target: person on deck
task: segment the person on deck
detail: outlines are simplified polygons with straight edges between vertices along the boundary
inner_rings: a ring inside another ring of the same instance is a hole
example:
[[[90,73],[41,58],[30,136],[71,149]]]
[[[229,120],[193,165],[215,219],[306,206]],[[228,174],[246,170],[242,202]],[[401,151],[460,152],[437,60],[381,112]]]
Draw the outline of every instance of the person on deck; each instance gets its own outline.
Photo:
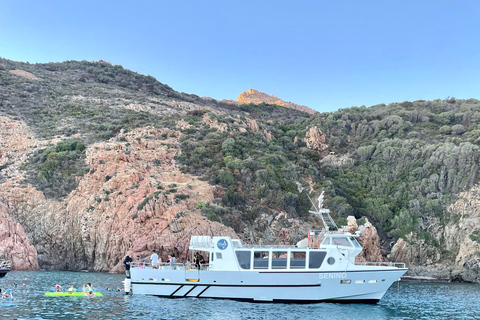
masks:
[[[199,269],[201,264],[205,263],[204,257],[200,254],[197,251],[194,256],[194,264],[197,268],[198,269]]]
[[[167,262],[171,265],[175,264],[176,263],[176,259],[174,254],[170,255],[168,255],[168,260]]]
[[[130,279],[131,274],[130,273],[130,269],[132,262],[132,258],[127,255],[123,263],[125,266],[125,268],[126,278]]]
[[[155,250],[153,250],[153,253],[150,258],[151,262],[152,268],[157,268],[158,264],[158,261],[159,257]]]

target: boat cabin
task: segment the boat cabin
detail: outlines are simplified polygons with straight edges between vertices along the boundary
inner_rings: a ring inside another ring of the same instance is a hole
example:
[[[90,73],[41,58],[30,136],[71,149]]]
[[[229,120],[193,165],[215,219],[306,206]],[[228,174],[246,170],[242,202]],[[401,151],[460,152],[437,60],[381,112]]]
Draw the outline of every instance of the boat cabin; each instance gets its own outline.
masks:
[[[323,239],[318,247],[314,248],[310,246],[303,247],[292,245],[243,245],[241,240],[227,237],[192,236],[189,249],[195,251],[202,251],[208,253],[209,261],[208,270],[233,270],[251,271],[265,270],[272,271],[293,271],[318,269],[325,265],[322,269],[339,268],[342,264],[355,263],[355,256],[361,252],[362,248],[355,238],[357,236],[346,233],[327,233],[322,235]],[[327,263],[324,264],[325,258]]]

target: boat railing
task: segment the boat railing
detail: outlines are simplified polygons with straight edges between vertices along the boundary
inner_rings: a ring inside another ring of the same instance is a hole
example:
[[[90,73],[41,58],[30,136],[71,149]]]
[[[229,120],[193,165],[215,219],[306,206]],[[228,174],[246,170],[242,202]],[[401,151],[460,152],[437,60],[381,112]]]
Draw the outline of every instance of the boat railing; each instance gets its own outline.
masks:
[[[10,269],[12,264],[13,263],[9,260],[2,260],[4,259],[0,260],[0,269]]]
[[[131,263],[131,267],[133,268],[148,269],[171,270],[180,270],[197,269],[196,265],[190,264],[189,265],[182,263],[177,263],[171,264],[166,262],[162,262],[158,264],[154,269],[151,264],[146,262],[147,261],[135,261]],[[200,266],[200,270],[208,270],[209,268],[209,264],[201,264]]]
[[[383,266],[401,268],[406,268],[406,267],[405,263],[397,262],[355,262],[355,265],[370,266]]]
[[[244,245],[240,248],[242,249],[257,248],[267,249],[274,248],[297,248],[297,246],[295,245]]]

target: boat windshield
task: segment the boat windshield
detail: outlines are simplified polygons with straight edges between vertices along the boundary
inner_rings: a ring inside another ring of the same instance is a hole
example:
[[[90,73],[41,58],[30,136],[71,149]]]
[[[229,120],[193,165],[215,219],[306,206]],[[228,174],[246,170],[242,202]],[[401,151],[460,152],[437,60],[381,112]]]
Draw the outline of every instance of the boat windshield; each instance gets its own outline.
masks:
[[[344,246],[352,246],[348,240],[347,238],[343,237],[333,237],[332,239],[332,243],[333,245]]]
[[[358,242],[355,237],[350,237],[350,241],[352,242],[355,247],[360,248],[361,248],[361,246]]]

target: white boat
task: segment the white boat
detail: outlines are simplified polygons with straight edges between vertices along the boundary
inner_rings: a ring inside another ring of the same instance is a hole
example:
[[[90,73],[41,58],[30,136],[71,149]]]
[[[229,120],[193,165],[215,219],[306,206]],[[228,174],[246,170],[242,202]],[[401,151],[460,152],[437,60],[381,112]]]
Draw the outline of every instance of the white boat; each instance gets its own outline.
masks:
[[[6,260],[0,259],[0,278],[2,278],[6,276],[6,275],[10,270],[11,266],[11,262],[10,260]]]
[[[326,301],[330,302],[359,303],[376,303],[382,298],[389,287],[408,271],[404,263],[379,262],[363,263],[355,262],[355,257],[363,250],[356,239],[358,235],[337,230],[326,209],[314,211],[323,218],[326,229],[322,231],[311,231],[306,245],[279,246],[267,245],[259,246],[245,245],[239,240],[228,237],[192,236],[189,248],[192,252],[201,252],[210,262],[199,267],[189,267],[182,264],[161,264],[157,269],[138,263],[133,263],[131,269],[131,278],[125,280],[125,292],[166,297],[181,298],[187,297],[229,299],[257,302],[280,302],[309,303]]]

